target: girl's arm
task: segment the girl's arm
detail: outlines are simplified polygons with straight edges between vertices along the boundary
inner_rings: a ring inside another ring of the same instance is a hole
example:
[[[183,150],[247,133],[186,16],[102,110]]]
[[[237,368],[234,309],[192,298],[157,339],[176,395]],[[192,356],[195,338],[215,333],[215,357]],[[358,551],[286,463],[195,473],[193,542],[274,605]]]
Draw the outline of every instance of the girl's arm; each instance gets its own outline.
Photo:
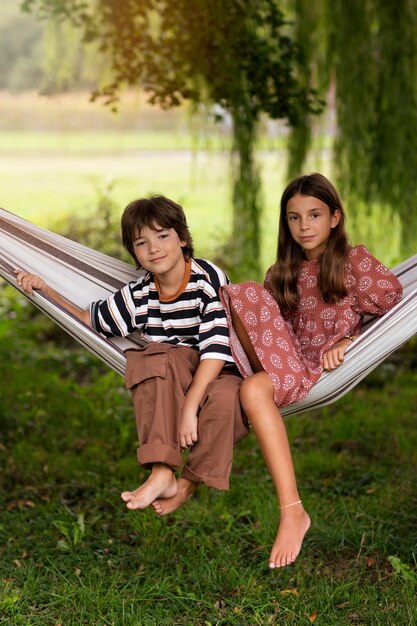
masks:
[[[344,359],[344,355],[346,350],[351,344],[360,335],[356,335],[349,337],[345,337],[340,340],[335,344],[328,350],[323,354],[323,369],[326,371],[331,371],[337,368],[343,363]]]
[[[348,276],[350,283],[350,290],[354,293],[355,301],[354,310],[360,315],[368,314],[382,316],[400,301],[403,291],[402,285],[395,275],[377,260],[362,244],[351,250],[348,263]],[[343,363],[345,351],[352,341],[360,335],[352,337],[344,337],[323,354],[323,364],[324,370],[331,371],[337,368]]]
[[[69,312],[88,325],[91,325],[89,310],[83,310],[68,301],[50,287],[47,284],[42,278],[38,276],[16,268],[14,271],[16,278],[17,284],[22,287],[25,292],[30,295],[35,290],[40,291],[54,300]]]
[[[199,364],[194,375],[193,380],[186,394],[185,401],[180,420],[180,428],[179,432],[180,444],[183,449],[191,446],[198,441],[198,412],[200,403],[206,391],[208,384],[217,378],[226,362],[218,359],[203,359]]]
[[[349,257],[348,268],[349,278],[352,283],[351,288],[355,295],[356,299],[355,311],[361,315],[373,315],[382,316],[395,306],[401,300],[403,293],[403,289],[401,284],[397,277],[381,263],[361,244],[352,249]]]

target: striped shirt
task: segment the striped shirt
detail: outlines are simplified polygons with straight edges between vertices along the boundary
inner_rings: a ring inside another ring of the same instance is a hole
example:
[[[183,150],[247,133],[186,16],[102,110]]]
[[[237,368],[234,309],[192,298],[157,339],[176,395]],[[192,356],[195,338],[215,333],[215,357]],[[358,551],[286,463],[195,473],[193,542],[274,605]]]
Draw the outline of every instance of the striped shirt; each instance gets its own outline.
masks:
[[[194,258],[186,263],[186,273],[180,291],[169,299],[159,296],[158,282],[153,273],[148,272],[110,296],[107,300],[92,303],[90,309],[92,326],[104,337],[125,336],[137,330],[141,332],[143,338],[150,342],[160,342],[191,347],[199,351],[202,359],[217,359],[233,363],[230,347],[228,325],[225,311],[219,297],[219,287],[230,283],[226,273],[209,261]]]

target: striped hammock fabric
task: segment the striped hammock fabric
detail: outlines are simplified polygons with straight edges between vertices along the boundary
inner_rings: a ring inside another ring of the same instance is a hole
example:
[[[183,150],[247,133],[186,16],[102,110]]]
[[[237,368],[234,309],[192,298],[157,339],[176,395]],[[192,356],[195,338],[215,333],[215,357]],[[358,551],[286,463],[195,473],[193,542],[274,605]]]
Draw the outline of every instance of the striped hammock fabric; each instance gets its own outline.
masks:
[[[138,276],[138,271],[132,266],[37,226],[0,208],[0,275],[15,288],[24,293],[16,283],[13,270],[19,268],[41,275],[51,287],[72,303],[85,309],[92,301],[104,298]],[[330,404],[343,396],[391,354],[417,333],[417,254],[393,269],[405,289],[403,299],[382,318],[367,319],[360,337],[347,349],[344,364],[332,372],[325,372],[304,400],[282,408],[283,415],[289,415]],[[122,376],[125,368],[124,350],[142,345],[139,332],[124,338],[105,339],[52,300],[39,292],[35,292],[30,296],[23,294],[79,342]]]

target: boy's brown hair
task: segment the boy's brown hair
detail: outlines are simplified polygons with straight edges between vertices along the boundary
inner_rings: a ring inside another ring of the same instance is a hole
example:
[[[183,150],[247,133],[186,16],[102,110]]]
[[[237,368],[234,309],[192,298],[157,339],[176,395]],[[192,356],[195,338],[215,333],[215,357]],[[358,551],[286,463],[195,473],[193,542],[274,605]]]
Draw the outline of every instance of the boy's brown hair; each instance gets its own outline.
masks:
[[[169,229],[173,228],[176,232],[179,238],[186,245],[182,248],[185,261],[193,256],[194,250],[192,239],[187,223],[184,211],[182,207],[173,201],[162,195],[154,195],[149,198],[143,198],[135,200],[128,204],[123,213],[121,220],[122,238],[124,246],[137,264],[138,262],[135,254],[133,242],[135,233],[140,233],[144,226],[156,231],[155,226],[165,229]]]

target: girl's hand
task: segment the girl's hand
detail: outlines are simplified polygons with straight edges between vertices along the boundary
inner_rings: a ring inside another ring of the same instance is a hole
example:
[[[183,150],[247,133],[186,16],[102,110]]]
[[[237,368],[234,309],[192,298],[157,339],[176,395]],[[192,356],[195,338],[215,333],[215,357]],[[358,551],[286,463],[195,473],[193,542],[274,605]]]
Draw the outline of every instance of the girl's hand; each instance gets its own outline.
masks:
[[[16,276],[16,280],[18,285],[22,287],[24,291],[28,294],[32,294],[33,290],[47,291],[48,287],[46,283],[42,278],[38,276],[19,269],[15,269],[14,272]]]
[[[343,338],[331,347],[328,351],[323,354],[323,366],[325,371],[331,371],[337,368],[343,363],[344,359],[344,355],[347,347],[351,345],[352,341],[348,338]]]

